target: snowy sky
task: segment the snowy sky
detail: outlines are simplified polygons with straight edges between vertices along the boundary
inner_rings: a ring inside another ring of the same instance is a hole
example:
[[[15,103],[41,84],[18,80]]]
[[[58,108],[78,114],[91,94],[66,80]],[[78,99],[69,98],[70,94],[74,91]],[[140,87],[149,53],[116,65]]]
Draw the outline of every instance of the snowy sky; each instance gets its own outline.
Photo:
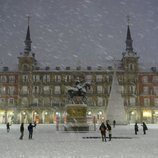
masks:
[[[150,63],[150,65],[155,66],[158,59],[157,53],[158,47],[157,41],[158,41],[158,0],[79,0],[0,0],[0,53],[1,57],[0,62],[1,65],[10,66],[17,64],[17,57],[24,49],[24,43],[27,27],[27,15],[31,16],[30,24],[32,44],[32,51],[36,54],[36,58],[45,65],[54,66],[74,66],[81,65],[85,66],[89,65],[94,66],[100,65],[105,66],[114,58],[121,59],[122,53],[125,49],[125,43],[127,24],[127,20],[126,16],[130,14],[131,20],[131,32],[133,40],[133,47],[140,57],[140,62]]]

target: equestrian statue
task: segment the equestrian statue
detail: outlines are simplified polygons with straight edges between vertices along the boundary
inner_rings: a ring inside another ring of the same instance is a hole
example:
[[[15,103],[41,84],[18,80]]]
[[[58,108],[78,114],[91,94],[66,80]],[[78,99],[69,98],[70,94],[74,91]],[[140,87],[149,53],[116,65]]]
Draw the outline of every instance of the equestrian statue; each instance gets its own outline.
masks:
[[[74,87],[70,87],[67,92],[68,94],[68,100],[72,102],[73,103],[75,103],[75,101],[74,97],[81,97],[81,98],[80,102],[85,103],[86,103],[87,100],[86,95],[88,89],[89,91],[90,87],[90,83],[88,82],[84,82],[86,83],[81,84],[79,80],[77,80]]]

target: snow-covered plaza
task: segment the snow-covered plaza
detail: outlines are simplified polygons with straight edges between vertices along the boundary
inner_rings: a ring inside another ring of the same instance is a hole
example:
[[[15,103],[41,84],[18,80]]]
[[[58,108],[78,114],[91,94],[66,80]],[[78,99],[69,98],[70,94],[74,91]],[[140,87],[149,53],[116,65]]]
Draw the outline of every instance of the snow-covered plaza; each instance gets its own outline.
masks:
[[[12,125],[9,133],[7,133],[5,124],[0,124],[0,158],[136,158],[134,157],[141,158],[158,158],[158,125],[148,125],[148,130],[146,135],[143,135],[142,127],[139,123],[139,130],[138,135],[134,135],[134,125],[121,126],[117,126],[112,129],[112,136],[114,137],[111,142],[107,141],[108,142],[102,142],[100,136],[100,132],[97,126],[97,131],[81,132],[66,132],[62,130],[56,132],[56,127],[53,125],[38,125],[34,128],[33,139],[31,140],[28,139],[28,135],[27,124],[25,126],[24,139],[19,141],[20,133],[20,125]]]

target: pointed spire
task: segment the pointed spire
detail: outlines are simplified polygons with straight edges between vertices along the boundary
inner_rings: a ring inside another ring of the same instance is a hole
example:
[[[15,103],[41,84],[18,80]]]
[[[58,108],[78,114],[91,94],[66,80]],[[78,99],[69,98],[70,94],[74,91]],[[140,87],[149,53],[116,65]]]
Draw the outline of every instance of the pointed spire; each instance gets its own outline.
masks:
[[[133,45],[132,47],[133,41],[131,37],[130,29],[129,25],[130,21],[130,17],[128,15],[127,17],[128,23],[127,27],[127,31],[126,44],[126,51],[133,51]]]
[[[30,18],[28,15],[28,26],[27,31],[26,38],[24,42],[25,42],[25,54],[27,54],[28,56],[29,52],[31,52],[31,44],[32,42],[30,36],[30,29],[29,24]]]

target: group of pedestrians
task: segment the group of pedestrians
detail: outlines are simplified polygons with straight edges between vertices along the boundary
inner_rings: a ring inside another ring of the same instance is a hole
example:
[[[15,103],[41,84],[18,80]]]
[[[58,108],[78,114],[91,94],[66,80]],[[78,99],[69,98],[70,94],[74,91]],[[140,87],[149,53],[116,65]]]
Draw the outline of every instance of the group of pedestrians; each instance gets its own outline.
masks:
[[[112,135],[112,129],[110,123],[109,125],[109,121],[106,121],[106,125],[105,126],[104,122],[102,122],[99,129],[101,133],[102,138],[103,139],[101,140],[106,142],[106,133],[108,132],[109,137],[109,141],[111,141]]]
[[[143,127],[143,134],[145,135],[146,134],[146,130],[148,130],[147,126],[144,121],[141,126]],[[137,135],[137,133],[139,130],[139,128],[137,122],[136,122],[134,126],[135,135]]]
[[[27,138],[32,139],[33,133],[33,128],[36,127],[36,122],[34,122],[34,126],[32,123],[29,123],[28,127],[29,137]],[[24,135],[24,123],[21,123],[20,128],[20,132],[21,134],[19,139],[22,140]],[[10,128],[11,124],[10,126],[9,121],[6,125],[7,129],[7,133],[8,132],[10,131]]]
[[[101,124],[99,128],[99,129],[101,133],[102,141],[105,141],[106,143],[106,137],[107,139],[106,135],[108,134],[106,134],[108,131],[109,141],[111,141],[112,135],[112,129],[110,124],[108,120],[106,122],[106,125],[103,121]],[[143,134],[145,135],[147,130],[148,130],[148,128],[146,124],[145,123],[144,121],[141,126],[142,126],[143,130]],[[135,135],[137,135],[137,133],[139,130],[139,128],[137,122],[136,122],[134,126]],[[116,122],[114,119],[113,124],[113,128],[115,128]]]

